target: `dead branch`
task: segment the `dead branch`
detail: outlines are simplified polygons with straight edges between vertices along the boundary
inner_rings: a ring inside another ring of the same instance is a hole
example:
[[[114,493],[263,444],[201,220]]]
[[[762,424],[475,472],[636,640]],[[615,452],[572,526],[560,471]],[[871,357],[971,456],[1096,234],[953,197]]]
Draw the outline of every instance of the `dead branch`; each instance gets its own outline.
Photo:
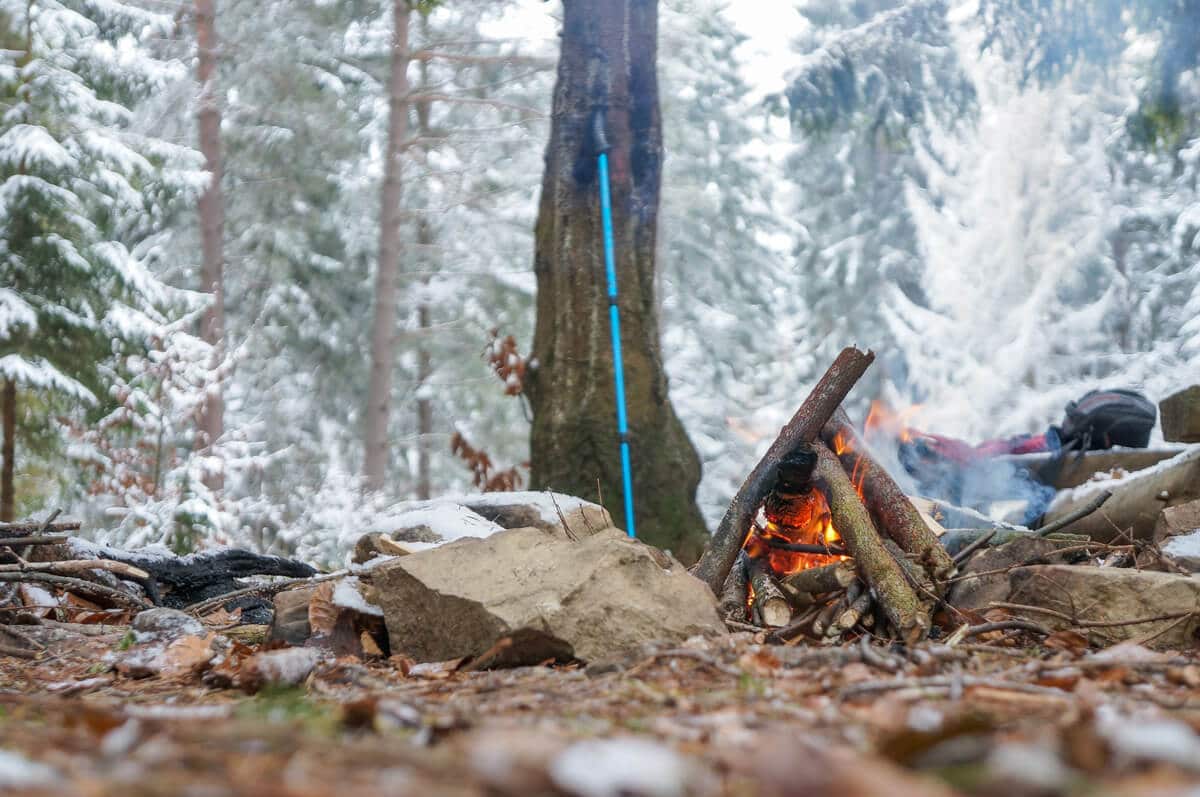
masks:
[[[904,678],[861,682],[844,687],[838,695],[844,700],[856,696],[908,689],[932,689],[983,688],[1023,693],[1065,699],[1070,699],[1070,694],[1059,689],[1031,684],[956,674],[957,675]]]
[[[40,533],[76,531],[80,529],[82,525],[80,521],[61,521],[59,522],[24,522],[0,523],[0,540],[5,544],[12,544],[7,540],[3,540],[2,534],[36,534]]]
[[[68,560],[53,562],[28,562],[0,565],[0,573],[25,572],[38,572],[62,575],[72,575],[97,570],[107,571],[124,578],[141,581],[150,578],[148,573],[136,567],[120,562],[105,560]]]
[[[229,602],[244,597],[268,597],[283,591],[293,586],[302,585],[313,585],[345,576],[345,571],[309,578],[291,578],[245,588],[226,593],[185,607],[185,611],[197,616],[201,616],[212,611]]]
[[[1197,615],[1196,611],[1177,612],[1123,620],[1097,621],[1080,620],[1062,612],[1047,608],[1038,606],[1001,602],[991,602],[988,607],[1029,612],[1054,617],[1079,628],[1101,628],[1118,627],[1170,620],[1174,620]]]
[[[1096,511],[1112,497],[1112,492],[1105,490],[1099,493],[1081,507],[1041,527],[1034,532],[1036,536],[1043,537],[1061,530],[1090,515]]]
[[[780,461],[800,443],[815,441],[823,427],[875,358],[873,354],[851,347],[842,351],[740,487],[693,572],[698,577],[707,583],[714,594],[718,594],[749,533],[754,514],[776,479]]]
[[[34,545],[38,545],[59,544],[64,543],[71,538],[66,535],[39,535],[35,536],[5,537],[0,537],[0,545],[12,547],[22,547]]]
[[[960,638],[963,639],[995,631],[1010,630],[1022,630],[1035,632],[1045,636],[1051,634],[1050,630],[1033,622],[1022,620],[1003,620],[1005,621],[989,622],[971,626],[964,631]]]
[[[930,618],[901,566],[886,548],[867,511],[837,458],[824,444],[817,442],[815,446],[819,457],[817,474],[824,487],[830,507],[834,527],[839,531],[853,559],[859,575],[874,594],[889,620],[906,642],[913,643],[928,634]]]
[[[0,572],[0,581],[14,582],[31,581],[39,581],[59,587],[82,596],[139,611],[149,606],[133,596],[110,587],[80,579],[45,572],[25,571],[23,572]]]
[[[905,553],[911,555],[930,573],[936,584],[953,575],[955,564],[904,492],[886,470],[871,457],[866,445],[859,437],[845,411],[839,408],[825,426],[822,435],[827,445],[841,451],[840,459],[847,472],[856,474],[862,489],[864,502],[879,528],[898,544]],[[940,598],[943,590],[939,585],[936,589]],[[836,439],[841,444],[833,446]]]

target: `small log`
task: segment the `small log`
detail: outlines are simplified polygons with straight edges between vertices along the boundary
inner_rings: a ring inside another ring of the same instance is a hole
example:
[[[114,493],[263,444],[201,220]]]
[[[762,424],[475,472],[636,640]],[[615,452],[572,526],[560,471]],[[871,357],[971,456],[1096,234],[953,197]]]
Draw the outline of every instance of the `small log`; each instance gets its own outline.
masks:
[[[726,581],[721,593],[719,608],[723,619],[746,623],[747,617],[748,585],[748,578],[746,558],[744,553],[739,556]]]
[[[840,613],[826,632],[826,637],[836,637],[852,629],[865,615],[869,616],[872,600],[869,590],[864,592],[853,600],[845,610]]]
[[[791,605],[768,568],[766,562],[760,559],[752,559],[749,563],[749,582],[754,594],[751,607],[756,618],[762,626],[769,628],[781,628],[786,626],[792,621],[792,610]]]
[[[875,597],[890,622],[900,633],[904,642],[913,643],[927,635],[930,624],[930,618],[900,565],[886,548],[866,509],[837,458],[824,444],[818,442],[815,446],[819,456],[817,475],[824,486],[834,526],[842,537],[854,561],[858,573]]]
[[[826,604],[817,615],[812,624],[811,631],[813,635],[819,638],[823,637],[835,618],[843,612],[849,603],[843,595]]]
[[[1086,492],[1081,489],[1062,495],[1047,512],[1043,520],[1043,527],[1069,516],[1092,501],[1103,490],[1110,490],[1113,496],[1098,510],[1069,526],[1070,533],[1087,535],[1098,542],[1113,543],[1128,537],[1134,540],[1152,540],[1158,515],[1165,508],[1200,498],[1200,448],[1191,448],[1172,459],[1117,481],[1099,483],[1095,489]]]
[[[815,441],[824,426],[875,358],[873,354],[850,347],[842,351],[740,487],[692,573],[708,584],[714,594],[718,594],[750,531],[754,514],[775,482],[780,462],[784,456],[798,445]]]
[[[118,606],[138,611],[149,606],[136,597],[110,587],[76,578],[42,572],[30,572],[0,572],[0,582],[12,582],[35,581],[46,583],[74,593],[104,605]]]
[[[858,577],[853,561],[841,561],[832,564],[803,570],[784,577],[781,581],[781,587],[802,594],[818,594],[837,591],[847,588]]]
[[[858,435],[844,410],[839,408],[824,428],[823,438],[832,448],[834,439],[840,436],[843,440],[844,450],[839,457],[847,473],[860,474],[863,499],[876,524],[907,553],[915,556],[917,561],[927,570],[936,582],[942,582],[954,575],[955,564],[907,496],[889,473],[871,457],[866,445]]]
[[[14,544],[9,540],[5,538],[11,535],[31,535],[41,533],[61,533],[71,531],[78,531],[82,525],[80,521],[58,521],[49,523],[41,522],[22,522],[0,523],[0,544]]]

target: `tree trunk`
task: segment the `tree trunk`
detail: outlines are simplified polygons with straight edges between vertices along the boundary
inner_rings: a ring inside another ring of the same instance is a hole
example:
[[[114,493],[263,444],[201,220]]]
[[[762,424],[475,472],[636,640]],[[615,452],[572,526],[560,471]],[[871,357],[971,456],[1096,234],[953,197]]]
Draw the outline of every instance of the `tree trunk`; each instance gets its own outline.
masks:
[[[371,338],[371,368],[365,420],[363,480],[367,490],[379,490],[384,486],[389,454],[388,428],[395,353],[395,330],[397,311],[397,284],[401,253],[402,187],[402,157],[408,132],[408,87],[407,71],[410,58],[408,38],[411,13],[408,0],[393,0],[393,33],[388,87],[389,109],[388,135],[381,194],[380,229]]]
[[[223,173],[220,132],[221,114],[216,89],[217,39],[215,25],[215,0],[195,0],[195,17],[197,44],[197,77],[200,87],[198,119],[200,149],[212,179],[198,201],[201,232],[201,289],[212,294],[212,302],[201,321],[201,336],[215,351],[214,366],[220,363],[224,346],[225,322],[223,273],[223,245],[224,205],[221,185]],[[210,386],[201,409],[198,432],[198,445],[202,450],[211,447],[223,434],[223,396],[219,382]],[[221,474],[210,474],[204,481],[212,489],[220,489],[224,480]]]
[[[432,375],[432,358],[429,348],[429,337],[431,326],[431,308],[427,302],[422,301],[417,308],[418,333],[419,339],[417,355],[417,378],[418,382],[416,407],[417,415],[417,499],[424,500],[431,498],[432,490],[430,441],[433,424],[433,407],[428,385]],[[433,245],[433,236],[429,223],[423,219],[418,222],[418,244],[425,253],[431,252]]]
[[[696,561],[707,536],[694,498],[700,475],[699,458],[669,402],[658,337],[654,284],[656,228],[660,193],[662,146],[656,70],[657,6],[655,0],[564,0],[562,43],[553,102],[553,118],[536,233],[537,316],[533,352],[537,364],[525,383],[533,409],[531,482],[534,489],[552,489],[603,501],[615,519],[623,517],[614,385],[596,165],[597,152],[591,125],[600,85],[608,85],[607,118],[614,233],[637,528],[644,541],[669,549],[684,562]]]
[[[0,522],[10,522],[14,520],[15,510],[15,445],[16,423],[16,385],[14,379],[6,379],[4,383],[3,394],[0,398],[0,416],[2,416],[3,438],[2,445],[3,469],[0,475]]]

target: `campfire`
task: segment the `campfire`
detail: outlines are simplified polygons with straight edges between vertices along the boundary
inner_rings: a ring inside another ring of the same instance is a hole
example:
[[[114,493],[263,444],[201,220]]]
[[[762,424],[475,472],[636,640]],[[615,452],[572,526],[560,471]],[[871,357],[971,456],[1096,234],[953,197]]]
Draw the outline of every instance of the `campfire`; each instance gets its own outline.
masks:
[[[696,571],[719,595],[728,621],[770,628],[779,640],[805,636],[832,641],[860,631],[914,642],[928,633],[931,613],[955,567],[952,560],[900,487],[871,455],[839,405],[874,357],[851,347],[842,353],[806,400],[738,492]],[[889,423],[879,408],[874,423]]]

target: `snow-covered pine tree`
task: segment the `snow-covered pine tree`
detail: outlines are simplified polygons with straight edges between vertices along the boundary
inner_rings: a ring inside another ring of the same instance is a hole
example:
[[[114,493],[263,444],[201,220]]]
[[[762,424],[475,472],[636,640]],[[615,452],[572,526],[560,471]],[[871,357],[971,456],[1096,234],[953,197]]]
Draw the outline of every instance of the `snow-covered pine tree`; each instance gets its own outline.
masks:
[[[147,12],[130,3],[14,2],[0,2],[0,29],[4,54],[0,69],[0,204],[0,285],[0,374],[5,384],[5,428],[24,435],[38,434],[48,450],[61,450],[62,436],[45,434],[57,413],[78,413],[84,405],[102,412],[110,400],[104,365],[126,348],[145,346],[181,299],[147,270],[174,198],[197,191],[203,179],[192,151],[134,131],[131,108],[139,98],[169,79],[183,66],[150,58],[139,48],[139,38],[161,35],[170,29],[170,17]],[[13,513],[13,442],[5,442],[4,515]],[[50,496],[29,495],[22,512]],[[53,472],[61,483],[67,471],[59,465]]]

